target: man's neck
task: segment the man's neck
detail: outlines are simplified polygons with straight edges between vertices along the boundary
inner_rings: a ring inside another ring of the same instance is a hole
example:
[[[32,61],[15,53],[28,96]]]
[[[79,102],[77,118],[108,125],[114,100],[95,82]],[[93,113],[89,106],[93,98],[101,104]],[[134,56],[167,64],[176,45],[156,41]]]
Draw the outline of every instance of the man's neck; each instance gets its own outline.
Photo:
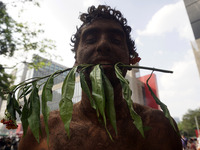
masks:
[[[116,85],[115,84],[114,91],[114,100],[116,115],[117,120],[125,118],[129,115],[129,110],[127,106],[127,104],[123,98],[122,93],[122,89],[120,83]],[[85,115],[89,117],[93,117],[95,116],[96,118],[96,109],[95,111],[92,107],[89,99],[85,93],[86,92],[82,92],[82,99],[80,105],[81,109],[84,114]]]

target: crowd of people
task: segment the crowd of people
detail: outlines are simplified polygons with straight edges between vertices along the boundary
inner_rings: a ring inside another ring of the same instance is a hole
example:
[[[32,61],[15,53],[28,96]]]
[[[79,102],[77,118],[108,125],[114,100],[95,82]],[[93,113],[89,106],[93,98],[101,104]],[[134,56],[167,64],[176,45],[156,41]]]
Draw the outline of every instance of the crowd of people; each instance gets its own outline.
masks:
[[[184,136],[182,136],[182,140],[181,138],[182,142],[183,150],[200,150],[200,140],[199,142],[197,138],[188,138]]]
[[[15,137],[4,136],[0,137],[0,150],[17,150],[18,149],[17,146],[18,148],[19,139],[16,135],[16,137]]]

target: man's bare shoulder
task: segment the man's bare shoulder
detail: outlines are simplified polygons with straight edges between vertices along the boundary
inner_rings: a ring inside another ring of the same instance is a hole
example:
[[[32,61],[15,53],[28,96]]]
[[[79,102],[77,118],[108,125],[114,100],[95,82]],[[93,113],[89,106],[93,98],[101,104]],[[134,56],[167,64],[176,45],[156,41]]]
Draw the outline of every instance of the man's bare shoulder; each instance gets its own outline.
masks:
[[[147,106],[142,105],[135,103],[133,105],[134,109],[141,117],[146,124],[154,124],[155,121],[157,123],[161,121],[161,123],[166,124],[164,125],[169,124],[169,120],[165,117],[164,113],[160,110],[154,109]]]
[[[138,104],[133,104],[134,108],[135,111],[141,116],[143,123],[144,127],[148,130],[145,131],[145,143],[150,146],[154,147],[154,144],[158,149],[159,143],[162,145],[160,145],[163,150],[166,149],[181,149],[181,142],[178,129],[176,124],[174,120],[173,120],[175,128],[172,126],[168,118],[165,117],[164,113],[160,110],[153,109],[147,106],[142,105]]]
[[[155,128],[157,130],[166,130],[175,131],[175,130],[171,124],[169,119],[164,115],[163,111],[151,108],[147,106],[142,105],[134,103],[133,105],[134,109],[141,117],[143,121],[144,125],[146,125],[152,128]],[[173,119],[172,117],[172,119],[173,121],[176,129],[178,130],[176,123]]]

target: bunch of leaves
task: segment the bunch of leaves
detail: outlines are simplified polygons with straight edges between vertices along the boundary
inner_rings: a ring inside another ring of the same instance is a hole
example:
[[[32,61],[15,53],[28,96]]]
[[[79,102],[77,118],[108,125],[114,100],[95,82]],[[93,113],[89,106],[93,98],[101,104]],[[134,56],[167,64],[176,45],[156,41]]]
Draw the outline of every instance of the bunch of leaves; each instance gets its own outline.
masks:
[[[112,86],[109,80],[104,73],[101,65],[83,64],[85,65],[76,66],[70,69],[55,72],[54,74],[40,78],[36,78],[25,81],[14,87],[12,91],[8,94],[7,105],[7,111],[12,119],[16,120],[16,111],[21,118],[22,123],[25,136],[28,126],[29,126],[35,138],[39,143],[40,127],[40,98],[38,94],[38,90],[41,85],[37,85],[37,81],[48,78],[43,87],[42,94],[42,112],[44,119],[45,126],[45,130],[47,135],[47,139],[49,140],[49,135],[48,120],[50,111],[47,102],[52,100],[52,89],[54,82],[54,78],[60,74],[66,71],[70,71],[64,80],[62,88],[62,97],[59,104],[61,118],[64,124],[65,129],[69,138],[70,136],[70,123],[72,118],[73,106],[72,99],[74,94],[76,71],[79,69],[81,86],[83,90],[87,95],[91,103],[91,107],[95,109],[98,117],[101,122],[103,122],[105,128],[111,140],[113,140],[112,137],[107,128],[107,117],[115,131],[117,135],[116,116],[114,104],[114,91]],[[162,71],[166,71],[153,68],[134,66],[124,65],[120,63],[114,65],[116,75],[122,85],[122,89],[123,97],[127,103],[133,123],[140,132],[143,137],[144,135],[144,129],[141,118],[133,109],[133,102],[131,99],[131,95],[132,93],[127,80],[123,76],[120,67],[137,68],[149,69],[153,70]],[[86,81],[84,71],[89,67],[94,67],[90,73],[91,86],[91,91]],[[164,108],[163,110],[166,116],[170,116],[168,109]],[[23,99],[24,105],[19,104],[19,99]],[[15,92],[19,89],[17,98],[15,98]],[[160,105],[164,105],[157,100],[156,102]]]

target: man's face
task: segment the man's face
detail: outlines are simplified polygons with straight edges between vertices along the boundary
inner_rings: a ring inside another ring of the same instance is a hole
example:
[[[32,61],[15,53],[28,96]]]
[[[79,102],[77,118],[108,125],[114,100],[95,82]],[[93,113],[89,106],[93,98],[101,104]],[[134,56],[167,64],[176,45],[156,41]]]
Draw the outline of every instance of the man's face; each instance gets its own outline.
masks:
[[[126,40],[125,34],[120,24],[119,25],[116,21],[105,19],[98,19],[89,25],[83,26],[80,38],[80,40],[76,53],[76,65],[83,64],[116,64],[117,62],[121,62],[125,64],[129,64],[129,53],[127,45]],[[104,66],[105,69],[109,66]]]

